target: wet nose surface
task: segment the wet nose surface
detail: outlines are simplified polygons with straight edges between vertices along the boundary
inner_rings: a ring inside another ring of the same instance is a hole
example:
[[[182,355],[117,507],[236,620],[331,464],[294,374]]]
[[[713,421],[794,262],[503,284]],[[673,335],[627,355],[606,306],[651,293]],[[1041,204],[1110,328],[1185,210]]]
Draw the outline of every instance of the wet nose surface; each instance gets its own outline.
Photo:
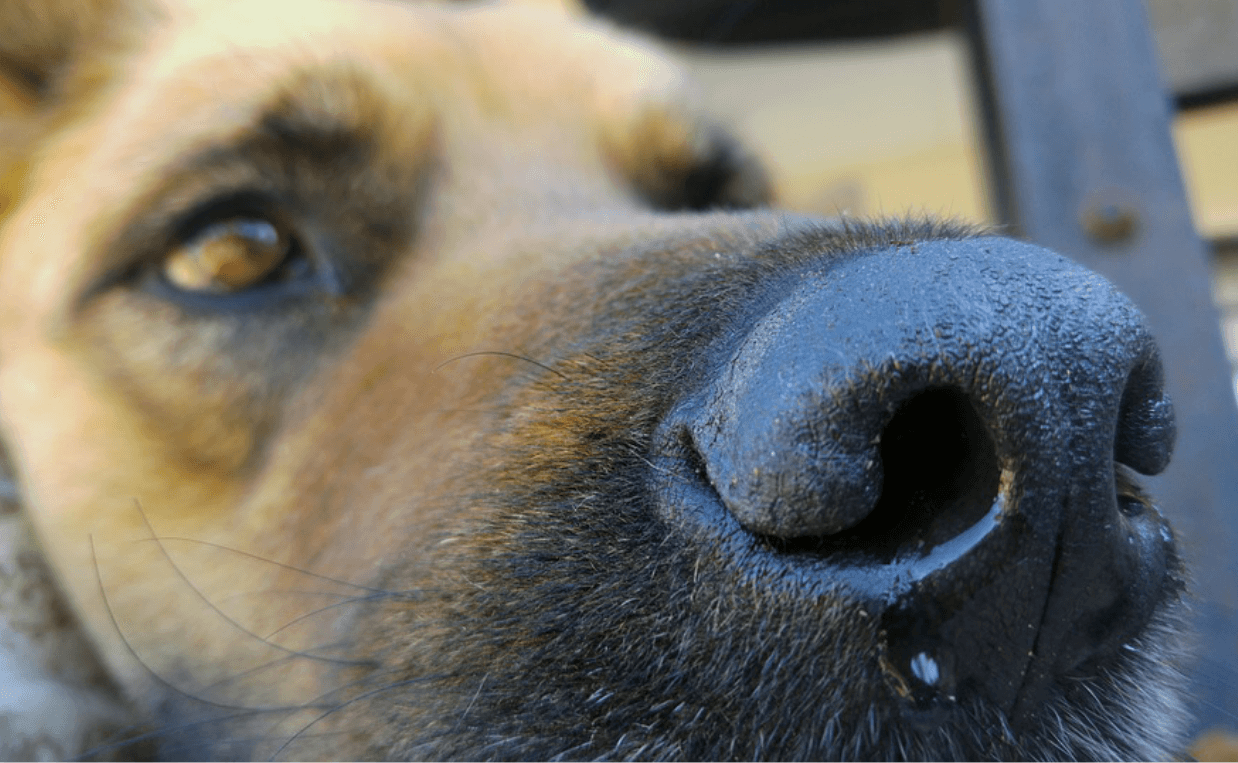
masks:
[[[843,588],[881,617],[882,663],[893,689],[924,719],[965,695],[979,694],[1015,716],[1032,708],[1047,683],[1114,649],[1140,629],[1166,590],[1174,551],[1167,525],[1136,487],[1130,471],[1153,475],[1167,465],[1174,437],[1172,408],[1163,391],[1157,350],[1136,308],[1103,279],[1048,251],[1002,238],[908,244],[806,269],[788,280],[702,388],[685,395],[662,429],[697,484],[665,502],[670,520],[717,547],[756,584],[778,589],[779,595],[808,596]]]

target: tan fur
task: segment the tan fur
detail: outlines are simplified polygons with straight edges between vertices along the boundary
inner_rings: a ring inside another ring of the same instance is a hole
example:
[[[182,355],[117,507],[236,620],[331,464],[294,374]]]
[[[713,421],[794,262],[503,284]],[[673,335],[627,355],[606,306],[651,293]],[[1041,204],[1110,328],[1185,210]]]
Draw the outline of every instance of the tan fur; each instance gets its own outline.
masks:
[[[489,392],[484,368],[511,361],[457,360],[479,350],[520,347],[523,327],[503,325],[512,290],[573,255],[562,239],[610,241],[675,229],[664,221],[607,230],[607,220],[641,214],[628,182],[656,187],[703,146],[679,73],[650,49],[607,27],[585,27],[557,7],[460,9],[418,4],[371,4],[362,15],[349,3],[309,2],[187,3],[113,16],[133,24],[102,56],[83,45],[76,10],[48,9],[48,18],[16,22],[33,31],[6,54],[19,65],[46,72],[46,81],[5,80],[5,132],[22,137],[5,148],[5,218],[0,240],[0,406],[29,509],[61,582],[111,672],[140,696],[156,674],[186,688],[206,685],[327,638],[312,620],[285,629],[309,608],[305,600],[279,593],[305,581],[264,559],[306,567],[339,580],[367,580],[377,560],[398,554],[410,527],[430,530],[445,518],[397,512],[392,489],[425,479],[472,447],[476,436],[467,405]],[[235,181],[225,173],[180,176],[176,167],[185,155],[244,134],[258,110],[287,96],[377,136],[378,166],[405,172],[435,154],[434,197],[423,200],[413,249],[398,256],[398,280],[351,347],[331,355],[278,402],[251,369],[228,368],[217,328],[192,327],[158,301],[95,285],[120,266],[108,245],[156,199],[192,198]],[[320,693],[316,666],[292,663],[246,691],[246,703],[292,702]],[[375,481],[369,466],[401,447],[404,478]],[[418,389],[410,411],[408,384]]]

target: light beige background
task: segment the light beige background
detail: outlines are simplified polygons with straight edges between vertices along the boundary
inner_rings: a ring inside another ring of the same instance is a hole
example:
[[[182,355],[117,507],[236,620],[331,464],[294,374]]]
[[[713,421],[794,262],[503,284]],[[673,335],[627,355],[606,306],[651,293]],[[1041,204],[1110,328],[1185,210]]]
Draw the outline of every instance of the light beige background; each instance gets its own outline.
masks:
[[[876,42],[724,49],[680,48],[701,87],[705,104],[731,124],[763,155],[779,189],[781,207],[827,215],[873,215],[918,212],[957,217],[974,222],[995,222],[988,200],[980,133],[964,39],[957,33],[945,32]],[[1197,227],[1207,239],[1231,242],[1216,258],[1215,296],[1223,315],[1222,327],[1238,385],[1238,103],[1180,114],[1173,129]]]

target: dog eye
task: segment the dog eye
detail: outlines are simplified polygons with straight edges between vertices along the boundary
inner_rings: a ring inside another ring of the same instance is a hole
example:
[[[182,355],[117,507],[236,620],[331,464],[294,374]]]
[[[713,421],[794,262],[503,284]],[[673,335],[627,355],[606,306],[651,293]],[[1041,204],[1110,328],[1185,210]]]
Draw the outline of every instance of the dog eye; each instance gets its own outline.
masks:
[[[295,247],[294,238],[281,226],[263,218],[239,216],[206,225],[178,245],[162,263],[162,275],[172,285],[187,292],[226,294],[239,292],[269,279],[285,265]]]

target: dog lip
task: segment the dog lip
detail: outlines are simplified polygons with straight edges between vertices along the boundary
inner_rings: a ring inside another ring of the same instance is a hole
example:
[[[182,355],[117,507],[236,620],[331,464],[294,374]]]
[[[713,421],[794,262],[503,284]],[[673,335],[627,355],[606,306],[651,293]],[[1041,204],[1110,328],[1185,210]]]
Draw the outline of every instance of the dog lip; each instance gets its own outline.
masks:
[[[1010,716],[1018,726],[1035,717],[1057,682],[1068,676],[1085,677],[1098,675],[1125,657],[1124,653],[1160,613],[1186,593],[1185,567],[1173,531],[1157,507],[1149,505],[1145,511],[1131,516],[1112,511],[1122,531],[1115,533],[1111,546],[1114,560],[1108,560],[1108,574],[1085,575],[1065,561],[1056,565],[1034,653]]]

